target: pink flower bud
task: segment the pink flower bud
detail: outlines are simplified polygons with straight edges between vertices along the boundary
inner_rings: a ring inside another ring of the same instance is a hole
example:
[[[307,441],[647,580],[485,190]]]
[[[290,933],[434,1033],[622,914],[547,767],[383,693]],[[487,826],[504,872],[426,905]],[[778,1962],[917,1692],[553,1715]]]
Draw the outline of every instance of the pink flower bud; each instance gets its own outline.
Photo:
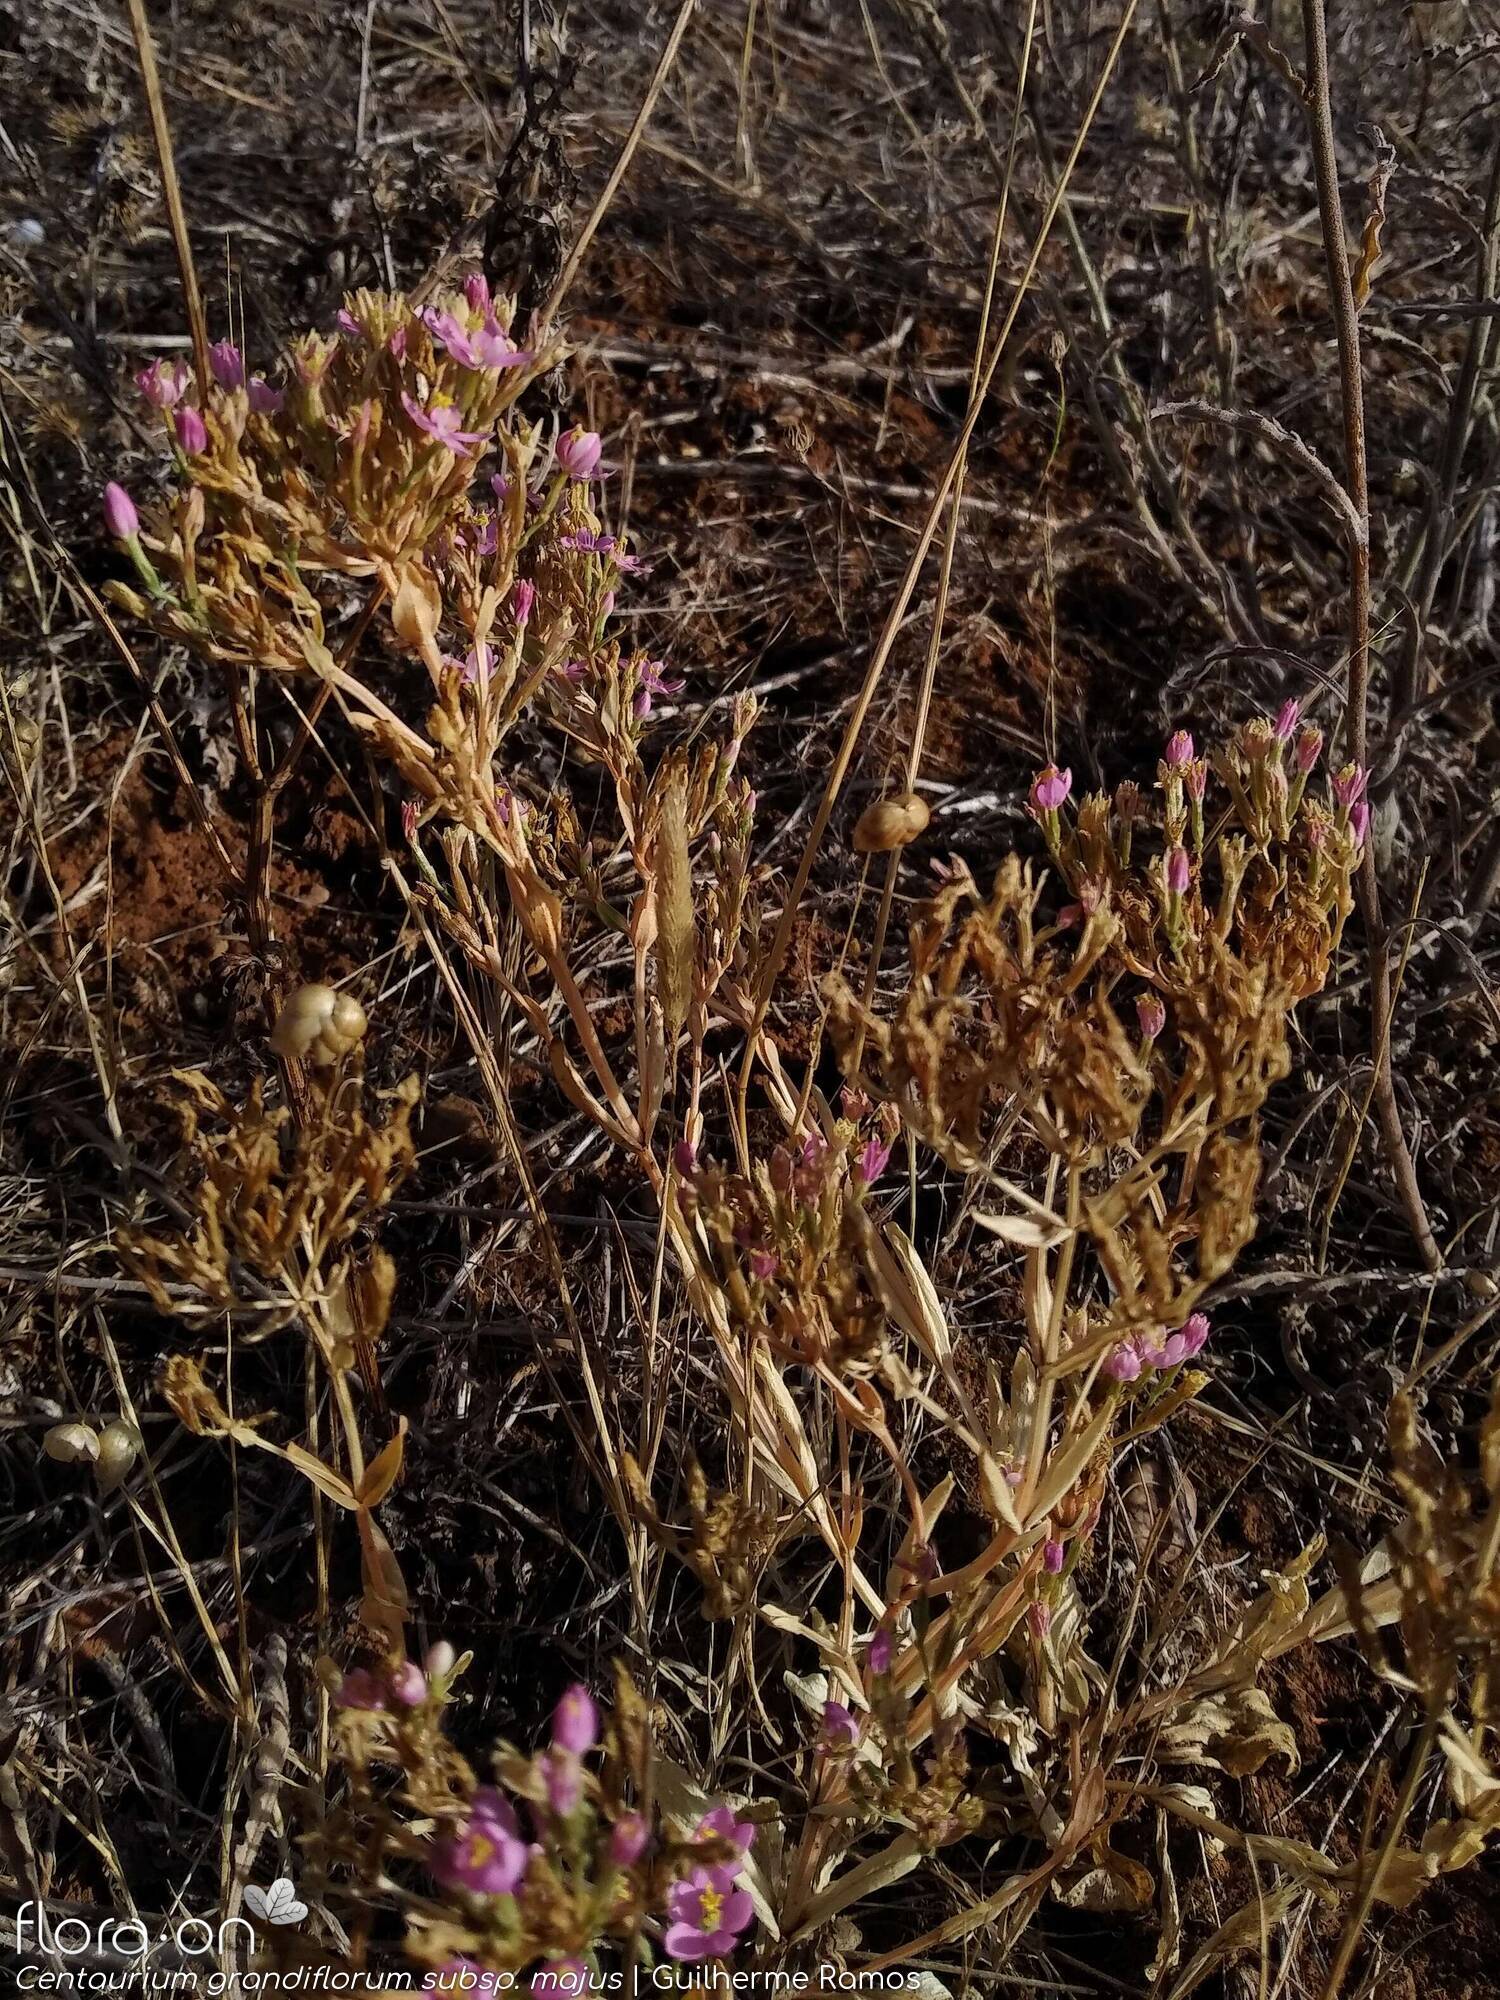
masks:
[[[1199,1353],[1206,1343],[1211,1329],[1208,1317],[1203,1312],[1195,1312],[1185,1323],[1179,1336],[1185,1344],[1183,1350],[1185,1358],[1191,1358]]]
[[[427,1699],[428,1687],[427,1678],[420,1666],[410,1661],[404,1661],[389,1675],[389,1686],[392,1699],[401,1707],[414,1708],[421,1705]]]
[[[577,1683],[567,1690],[559,1700],[553,1715],[553,1743],[556,1748],[577,1755],[592,1749],[599,1739],[599,1716],[597,1706],[586,1688]]]
[[[1142,994],[1137,996],[1136,1007],[1139,1028],[1142,1035],[1147,1041],[1154,1041],[1164,1030],[1166,1023],[1166,1010],[1163,1002],[1155,994]]]
[[[824,1707],[821,1732],[824,1745],[833,1750],[852,1748],[859,1742],[861,1731],[860,1721],[846,1705],[835,1700],[829,1700]]]
[[[243,387],[246,379],[243,357],[237,345],[228,339],[211,344],[209,352],[210,366],[215,379],[221,388],[232,391]]]
[[[1028,1606],[1028,1621],[1033,1637],[1039,1641],[1044,1639],[1049,1635],[1052,1620],[1051,1609],[1045,1602],[1035,1601]]]
[[[1306,777],[1315,767],[1323,747],[1323,733],[1313,725],[1302,729],[1298,736],[1295,751],[1296,768]]]
[[[696,1147],[690,1142],[684,1139],[676,1142],[673,1151],[674,1164],[680,1177],[690,1178],[697,1172],[697,1158]]]
[[[1172,736],[1165,747],[1164,760],[1169,769],[1180,770],[1193,761],[1195,753],[1194,738],[1188,730],[1178,730]]]
[[[779,1267],[777,1258],[774,1253],[763,1249],[754,1249],[750,1254],[749,1260],[752,1277],[758,1282],[768,1282],[776,1276]]]
[[[1180,896],[1186,893],[1191,884],[1191,865],[1185,849],[1179,845],[1174,845],[1166,854],[1166,877],[1168,889],[1172,894]]]
[[[1103,1372],[1111,1379],[1122,1383],[1134,1381],[1140,1376],[1142,1366],[1140,1358],[1133,1344],[1127,1341],[1114,1349],[1106,1358],[1103,1365]]]
[[[1056,1539],[1048,1539],[1043,1546],[1043,1567],[1049,1575],[1058,1575],[1064,1567],[1066,1553],[1063,1543]]]
[[[560,1818],[567,1818],[578,1805],[582,1795],[582,1768],[576,1756],[562,1749],[543,1754],[538,1760],[542,1769],[547,1800],[551,1811]]]
[[[1355,802],[1349,811],[1349,828],[1357,848],[1363,848],[1367,839],[1370,821],[1370,809],[1367,803],[1362,799]]]
[[[1057,811],[1066,802],[1072,791],[1072,770],[1049,765],[1038,774],[1031,789],[1030,800],[1033,811],[1039,816]]]
[[[170,363],[158,360],[139,372],[135,378],[136,385],[145,400],[153,407],[164,410],[177,404],[187,385],[188,375],[186,368],[182,362]]]
[[[1273,733],[1279,743],[1285,744],[1290,741],[1299,723],[1301,711],[1301,702],[1296,699],[1288,699],[1282,706],[1275,721]]]
[[[104,489],[103,508],[105,523],[110,534],[118,540],[131,541],[138,535],[140,525],[138,513],[131,498],[122,486],[115,482],[109,482]]]
[[[869,1641],[868,1662],[871,1671],[877,1675],[889,1673],[894,1653],[893,1635],[888,1627],[880,1626]]]
[[[1196,803],[1201,803],[1205,795],[1208,773],[1207,759],[1197,757],[1184,769],[1184,784],[1188,797]]]
[[[515,584],[512,594],[512,614],[517,628],[524,628],[531,616],[536,597],[536,589],[532,582],[522,579]]]
[[[571,479],[581,481],[592,478],[598,469],[602,453],[602,440],[597,432],[584,430],[575,426],[559,438],[555,454],[557,466]]]
[[[463,287],[466,300],[473,312],[480,313],[486,312],[490,309],[491,297],[488,281],[482,272],[472,272],[465,278]]]
[[[366,1668],[355,1668],[344,1674],[334,1699],[339,1708],[373,1711],[383,1710],[386,1706],[387,1690],[379,1677]]]
[[[190,405],[184,405],[177,410],[174,421],[174,428],[179,445],[188,456],[196,456],[207,450],[208,436],[203,417],[197,409]]]
[[[609,1859],[616,1867],[629,1868],[641,1857],[649,1842],[650,1832],[648,1822],[638,1813],[627,1813],[617,1820],[611,1830],[608,1846]]]
[[[247,390],[250,409],[257,414],[270,415],[278,413],[283,407],[285,398],[283,392],[271,386],[261,377],[257,376],[250,379]]]

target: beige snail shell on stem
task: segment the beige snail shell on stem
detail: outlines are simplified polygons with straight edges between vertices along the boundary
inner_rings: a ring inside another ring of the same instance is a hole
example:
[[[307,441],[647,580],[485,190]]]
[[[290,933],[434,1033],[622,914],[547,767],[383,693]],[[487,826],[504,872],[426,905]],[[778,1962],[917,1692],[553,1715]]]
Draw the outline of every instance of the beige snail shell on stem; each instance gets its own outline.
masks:
[[[305,1060],[317,1069],[332,1065],[362,1042],[368,1026],[366,1012],[356,999],[325,984],[315,983],[296,988],[284,1001],[269,1040],[272,1051],[285,1060]]]
[[[889,852],[903,847],[919,837],[929,825],[930,811],[924,800],[916,793],[907,791],[875,802],[861,815],[854,829],[852,845],[857,853]]]

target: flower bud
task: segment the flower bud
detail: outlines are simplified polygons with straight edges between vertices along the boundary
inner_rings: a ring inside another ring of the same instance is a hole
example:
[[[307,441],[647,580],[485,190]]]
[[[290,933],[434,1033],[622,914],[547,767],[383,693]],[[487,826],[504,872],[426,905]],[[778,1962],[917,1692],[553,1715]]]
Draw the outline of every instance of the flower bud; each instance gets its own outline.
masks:
[[[602,453],[602,440],[597,432],[584,430],[575,426],[559,438],[555,455],[558,468],[571,479],[581,481],[592,478],[597,470]]]
[[[184,405],[177,410],[174,421],[174,428],[179,445],[188,456],[196,456],[206,451],[208,444],[208,433],[202,416],[197,409],[190,405]]]
[[[130,496],[122,486],[115,482],[110,482],[104,488],[103,503],[104,519],[109,532],[116,540],[127,541],[135,539],[139,532],[140,524],[138,513]]]
[[[592,1749],[599,1739],[599,1716],[597,1706],[586,1688],[576,1683],[560,1697],[553,1716],[553,1743],[556,1748],[577,1755]]]

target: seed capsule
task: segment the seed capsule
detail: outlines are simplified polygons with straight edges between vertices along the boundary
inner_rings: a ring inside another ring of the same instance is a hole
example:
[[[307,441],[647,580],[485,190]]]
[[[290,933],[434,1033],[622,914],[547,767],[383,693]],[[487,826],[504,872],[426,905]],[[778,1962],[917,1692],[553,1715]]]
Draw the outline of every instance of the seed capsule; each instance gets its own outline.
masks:
[[[119,1486],[128,1474],[143,1448],[143,1442],[136,1428],[120,1418],[106,1426],[98,1438],[96,1476],[101,1491],[107,1493]]]
[[[100,1439],[90,1425],[74,1422],[56,1424],[48,1430],[43,1439],[43,1451],[49,1458],[61,1463],[92,1462],[98,1458],[100,1450]]]
[[[930,810],[922,798],[912,791],[875,802],[859,818],[853,833],[853,848],[860,853],[889,852],[903,847],[919,837],[929,825]]]
[[[368,1023],[365,1011],[357,1000],[324,984],[308,984],[293,990],[283,1005],[270,1038],[271,1049],[285,1060],[306,1060],[316,1067],[327,1067],[351,1051],[364,1038]]]

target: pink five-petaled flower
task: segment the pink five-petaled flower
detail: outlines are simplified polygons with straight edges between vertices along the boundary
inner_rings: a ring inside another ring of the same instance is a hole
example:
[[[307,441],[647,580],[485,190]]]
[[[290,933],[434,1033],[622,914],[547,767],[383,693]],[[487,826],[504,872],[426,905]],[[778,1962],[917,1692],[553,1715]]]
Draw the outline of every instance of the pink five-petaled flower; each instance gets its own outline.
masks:
[[[668,1925],[664,1938],[665,1951],[675,1960],[689,1962],[728,1954],[752,1920],[753,1908],[748,1892],[735,1886],[736,1872],[730,1867],[694,1868],[686,1879],[673,1884],[667,1898]]]
[[[512,1806],[497,1792],[487,1787],[475,1795],[471,1817],[465,1826],[439,1843],[431,1865],[433,1876],[445,1887],[470,1891],[482,1895],[512,1895],[524,1876],[529,1860],[528,1848],[521,1837]]]
[[[748,1852],[755,1839],[757,1825],[752,1821],[739,1821],[729,1806],[725,1805],[714,1808],[701,1819],[695,1831],[695,1837],[701,1839],[706,1835],[731,1844],[741,1856]]]
[[[245,382],[245,367],[241,351],[234,342],[226,339],[210,345],[209,354],[210,366],[215,379],[221,388],[232,391],[243,387]]]
[[[651,1829],[644,1817],[637,1813],[626,1813],[613,1825],[608,1845],[608,1855],[612,1864],[620,1868],[629,1868],[639,1860],[649,1843]]]
[[[344,1674],[334,1698],[339,1708],[372,1711],[381,1711],[387,1706],[387,1689],[379,1676],[366,1668],[354,1668]]]
[[[1040,816],[1056,812],[1067,801],[1072,789],[1072,774],[1069,768],[1059,769],[1054,765],[1048,765],[1036,777],[1031,788],[1030,803],[1034,813]]]
[[[1364,797],[1369,774],[1361,764],[1349,763],[1332,777],[1332,788],[1338,803],[1348,809]]]
[[[573,1684],[560,1698],[554,1711],[552,1722],[552,1740],[554,1747],[575,1755],[583,1754],[594,1747],[599,1737],[599,1712],[592,1696],[582,1684]]]
[[[1277,741],[1284,745],[1290,741],[1300,721],[1301,704],[1298,699],[1292,698],[1284,702],[1275,721],[1273,733]]]
[[[1177,897],[1187,893],[1191,880],[1191,866],[1186,850],[1180,845],[1174,845],[1167,852],[1165,859],[1166,880],[1169,891]]]
[[[599,433],[576,426],[560,436],[556,445],[555,456],[558,468],[572,480],[582,481],[592,478],[598,469],[602,453],[602,440]]]
[[[1194,761],[1195,747],[1192,733],[1186,730],[1177,730],[1170,738],[1165,749],[1164,760],[1169,769],[1181,770]]]
[[[189,376],[185,363],[158,360],[139,372],[135,378],[136,386],[145,400],[153,407],[162,410],[173,407],[180,399],[188,386]]]
[[[512,615],[517,628],[524,627],[530,619],[536,599],[536,589],[534,584],[523,578],[515,584],[512,594]]]
[[[1136,996],[1136,1009],[1139,1028],[1144,1040],[1153,1041],[1163,1033],[1166,1023],[1166,1010],[1164,1004],[1157,995],[1147,993]]]
[[[208,444],[208,433],[202,416],[198,410],[191,405],[184,405],[177,410],[174,420],[174,428],[177,440],[183,452],[189,456],[196,456],[206,451]]]
[[[825,1748],[834,1751],[846,1750],[858,1745],[861,1733],[861,1721],[846,1705],[835,1700],[825,1702],[822,1720],[821,1737]]]
[[[496,370],[527,364],[534,358],[531,353],[518,349],[492,314],[488,314],[480,328],[471,332],[465,329],[453,314],[430,308],[423,314],[424,322],[435,338],[439,340],[451,358],[470,370],[488,369]]]
[[[456,407],[446,402],[435,403],[426,409],[404,390],[401,396],[402,406],[411,421],[417,428],[456,455],[465,455],[470,447],[485,443],[488,432],[467,432],[462,429],[462,414]]]
[[[632,712],[636,719],[643,719],[651,713],[654,696],[660,694],[670,697],[680,692],[686,684],[682,677],[668,675],[665,670],[665,663],[659,659],[638,661],[636,669],[639,684],[632,701]]]
[[[421,1667],[414,1662],[405,1660],[390,1673],[389,1682],[391,1697],[398,1706],[409,1708],[419,1707],[426,1699],[428,1692],[428,1680]]]
[[[105,523],[109,533],[116,539],[127,542],[135,539],[139,533],[140,523],[138,513],[130,496],[118,482],[110,482],[105,485],[103,496],[103,508]]]

